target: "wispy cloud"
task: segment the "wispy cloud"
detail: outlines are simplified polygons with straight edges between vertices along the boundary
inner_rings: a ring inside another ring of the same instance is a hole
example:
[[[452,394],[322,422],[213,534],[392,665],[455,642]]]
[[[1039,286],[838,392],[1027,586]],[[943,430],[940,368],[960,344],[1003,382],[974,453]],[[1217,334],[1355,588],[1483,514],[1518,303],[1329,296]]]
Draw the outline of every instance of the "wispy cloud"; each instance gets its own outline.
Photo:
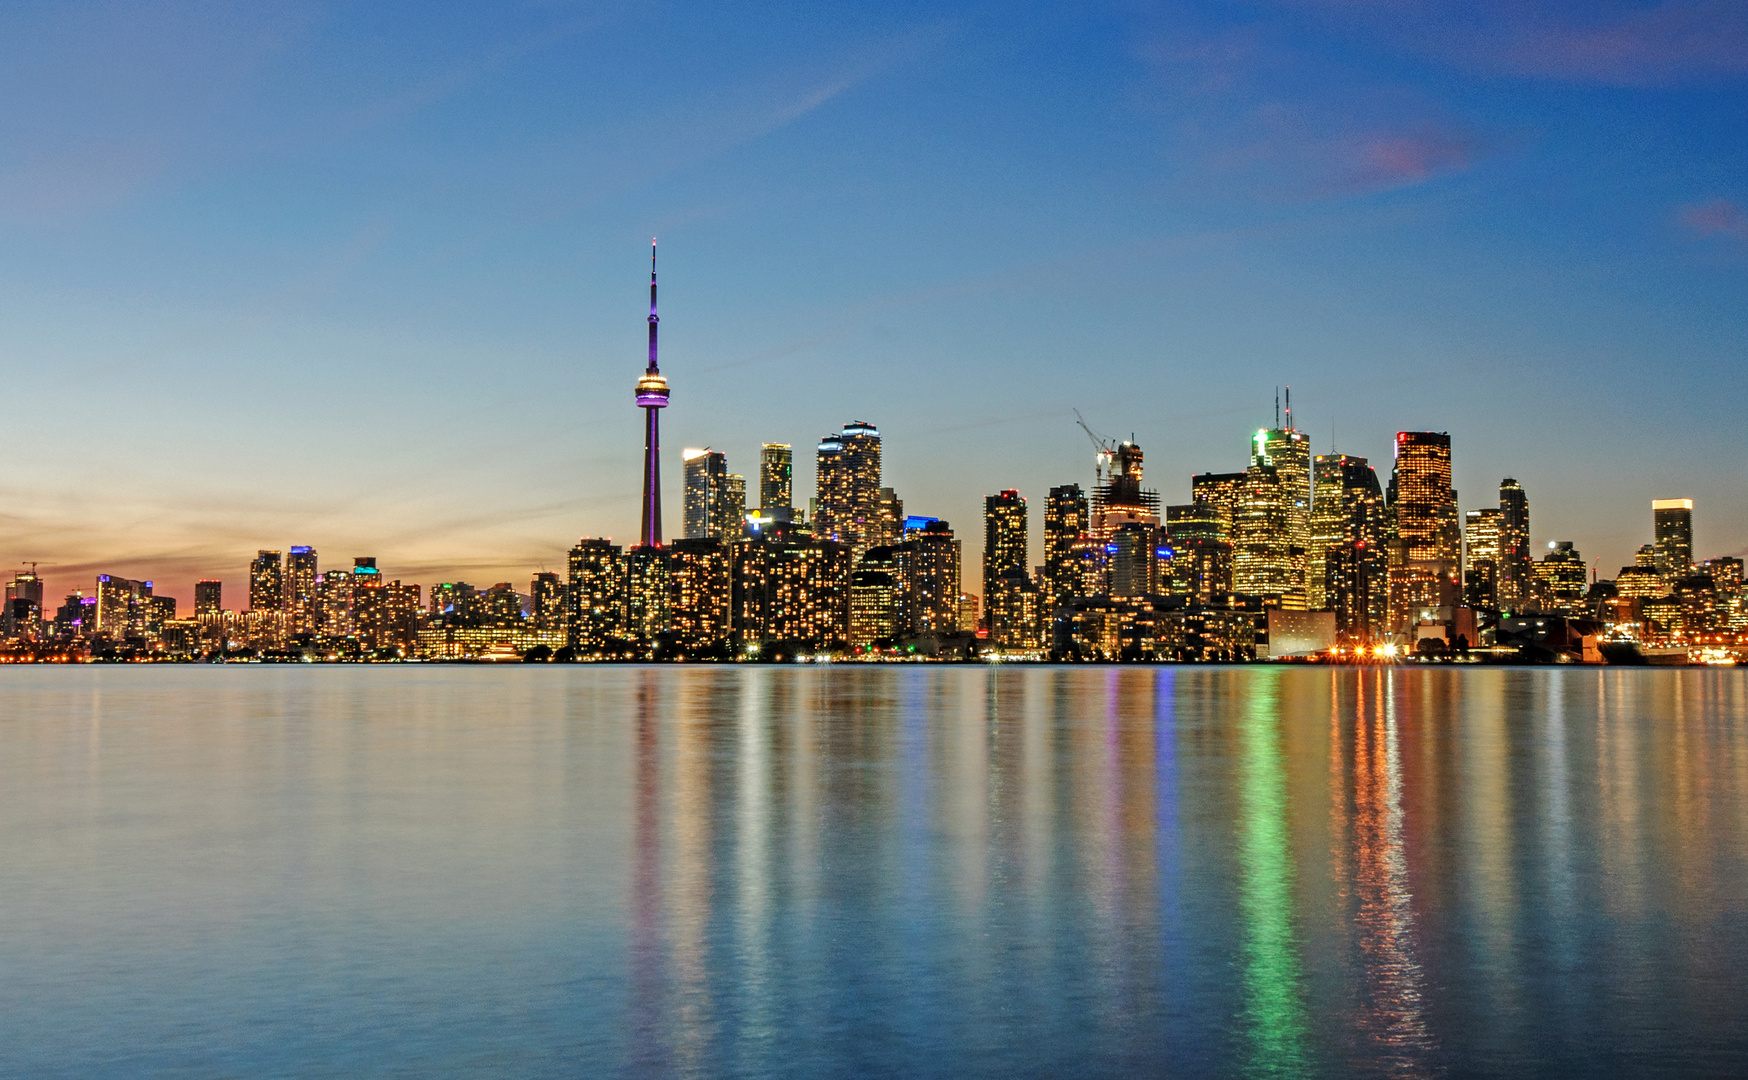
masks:
[[[1719,198],[1681,208],[1677,215],[1680,223],[1700,238],[1722,237],[1742,241],[1748,241],[1748,212],[1731,200]]]

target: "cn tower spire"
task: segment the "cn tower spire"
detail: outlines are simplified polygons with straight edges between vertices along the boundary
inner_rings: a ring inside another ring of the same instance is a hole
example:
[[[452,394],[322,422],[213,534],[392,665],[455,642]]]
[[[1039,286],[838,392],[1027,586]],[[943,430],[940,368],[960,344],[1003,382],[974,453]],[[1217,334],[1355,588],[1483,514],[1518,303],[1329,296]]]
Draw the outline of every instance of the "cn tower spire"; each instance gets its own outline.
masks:
[[[645,411],[645,445],[642,490],[642,512],[639,545],[658,549],[662,544],[661,502],[659,466],[659,410],[668,405],[669,388],[665,379],[660,375],[657,360],[657,329],[658,325],[655,262],[655,242],[652,238],[648,361],[645,374],[636,385],[636,405]]]

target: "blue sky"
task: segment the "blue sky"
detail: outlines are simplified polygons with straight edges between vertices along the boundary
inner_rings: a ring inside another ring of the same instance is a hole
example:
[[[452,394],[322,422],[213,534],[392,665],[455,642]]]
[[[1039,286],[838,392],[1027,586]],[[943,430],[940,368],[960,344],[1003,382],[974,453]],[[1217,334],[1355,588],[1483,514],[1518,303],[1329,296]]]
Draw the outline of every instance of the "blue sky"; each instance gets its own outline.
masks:
[[[0,561],[40,560],[57,595],[101,571],[149,577],[186,601],[197,576],[222,576],[237,607],[252,552],[309,542],[332,564],[374,554],[392,577],[523,583],[582,535],[633,535],[641,428],[630,394],[641,363],[647,239],[661,235],[668,520],[677,527],[680,448],[711,444],[749,473],[760,441],[794,442],[804,495],[816,439],[852,419],[875,422],[886,436],[887,477],[912,511],[949,518],[967,541],[967,579],[975,581],[982,495],[1015,486],[1038,508],[1049,485],[1091,479],[1091,451],[1070,410],[1104,432],[1135,436],[1166,502],[1186,501],[1192,472],[1237,469],[1282,384],[1315,448],[1368,455],[1385,478],[1396,429],[1451,431],[1462,508],[1489,505],[1503,475],[1526,485],[1536,542],[1569,538],[1609,574],[1650,538],[1650,498],[1693,496],[1699,554],[1741,553],[1748,543],[1743,425],[1748,307],[1748,5],[1705,0],[1629,3],[1260,0],[1254,3],[877,5],[64,3],[0,8],[0,365],[11,405],[0,451]]]

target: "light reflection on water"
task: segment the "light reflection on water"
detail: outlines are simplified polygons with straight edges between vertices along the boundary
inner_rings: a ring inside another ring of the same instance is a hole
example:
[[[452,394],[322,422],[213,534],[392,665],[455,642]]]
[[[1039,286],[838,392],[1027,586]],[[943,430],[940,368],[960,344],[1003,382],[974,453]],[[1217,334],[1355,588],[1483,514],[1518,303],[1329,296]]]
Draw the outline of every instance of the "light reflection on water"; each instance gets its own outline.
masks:
[[[0,694],[0,1075],[1127,1075],[1717,1075],[1748,1071],[1748,686],[1738,671],[1178,668],[551,668],[9,670]]]

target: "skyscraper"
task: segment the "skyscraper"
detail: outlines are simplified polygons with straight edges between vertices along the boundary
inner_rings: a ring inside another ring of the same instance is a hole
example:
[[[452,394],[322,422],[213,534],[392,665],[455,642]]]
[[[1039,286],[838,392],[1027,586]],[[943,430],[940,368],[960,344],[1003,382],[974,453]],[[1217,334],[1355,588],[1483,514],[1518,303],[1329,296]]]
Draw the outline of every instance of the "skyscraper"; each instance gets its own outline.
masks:
[[[315,609],[317,629],[323,638],[335,641],[344,641],[355,637],[357,632],[355,612],[356,585],[354,572],[347,570],[329,570],[317,576]]]
[[[1074,552],[1075,543],[1089,529],[1089,514],[1087,500],[1078,483],[1050,488],[1044,514],[1044,557],[1042,578],[1038,583],[1041,613],[1048,619],[1072,597],[1080,593],[1081,580]]]
[[[667,406],[669,399],[669,385],[659,371],[657,359],[657,333],[658,327],[655,243],[652,239],[650,298],[650,313],[648,317],[648,359],[646,371],[635,386],[635,404],[646,412],[640,539],[640,546],[659,548],[662,542],[661,504],[659,461],[659,410]]]
[[[1499,563],[1497,593],[1498,606],[1503,609],[1519,610],[1530,597],[1531,569],[1529,508],[1526,492],[1514,478],[1504,478],[1499,485]]]
[[[855,560],[877,543],[879,530],[881,473],[881,437],[877,429],[863,421],[846,425],[840,433],[822,438],[817,450],[817,511],[814,524],[816,536],[846,544]]]
[[[986,539],[983,563],[983,593],[991,640],[1007,645],[1028,647],[1037,645],[1037,594],[1027,574],[1028,550],[1028,517],[1026,501],[1016,490],[1009,489],[985,498]]]
[[[250,566],[249,610],[258,612],[283,610],[285,601],[285,586],[281,551],[260,550]]]
[[[677,652],[686,656],[724,655],[728,647],[730,592],[728,542],[715,536],[677,540],[669,550],[670,626]]]
[[[731,540],[739,535],[744,517],[744,483],[732,484],[724,454],[706,449],[686,449],[683,453],[683,529],[685,537]],[[737,476],[731,480],[742,480]]]
[[[1461,540],[1456,493],[1451,484],[1451,442],[1447,432],[1398,432],[1395,444],[1395,459],[1386,499],[1394,515],[1394,549],[1390,554],[1390,619],[1394,630],[1405,630],[1417,611],[1430,608],[1455,608],[1460,595]]]
[[[292,633],[314,633],[317,628],[318,617],[316,587],[318,575],[318,557],[315,548],[305,545],[295,545],[290,548],[285,564],[285,601],[283,609],[287,617],[287,632]]]
[[[1289,405],[1287,426],[1258,431],[1252,440],[1251,463],[1272,466],[1277,472],[1287,531],[1287,543],[1310,554],[1313,547],[1311,536],[1312,486],[1313,478],[1309,439],[1291,426]],[[1294,582],[1299,592],[1310,593],[1308,581]]]
[[[761,447],[759,482],[759,508],[762,514],[775,509],[792,509],[792,466],[793,456],[791,444],[765,443]]]
[[[1481,610],[1500,609],[1500,581],[1504,560],[1502,542],[1503,509],[1489,507],[1465,512],[1465,527],[1466,552],[1464,576],[1464,601],[1468,606]]]
[[[1235,593],[1261,598],[1265,606],[1302,610],[1305,605],[1304,581],[1306,552],[1302,546],[1293,544],[1289,493],[1276,466],[1258,463],[1250,466],[1234,512],[1233,576]]]
[[[561,632],[565,631],[564,585],[559,575],[549,572],[539,572],[532,577],[530,586],[531,614],[534,629],[543,632]]]
[[[730,623],[734,644],[738,650],[753,651],[772,646],[813,650],[845,645],[849,636],[850,559],[847,547],[834,541],[806,534],[790,526],[780,525],[753,533],[747,540],[730,545],[731,600]]]
[[[871,546],[897,544],[903,539],[905,515],[903,502],[892,487],[881,487],[878,492],[876,521],[870,537]]]
[[[1230,473],[1205,473],[1192,476],[1192,498],[1195,503],[1211,507],[1216,517],[1217,526],[1216,539],[1232,543],[1235,535],[1234,523],[1237,509],[1246,479],[1246,472]]]
[[[1673,585],[1675,581],[1692,573],[1693,559],[1692,520],[1693,502],[1690,498],[1653,500],[1655,568],[1667,585]]]
[[[1383,620],[1386,579],[1385,553],[1382,546],[1383,500],[1376,474],[1365,458],[1332,453],[1315,458],[1311,547],[1307,555],[1307,596],[1312,609],[1336,611],[1338,629],[1365,638]]]

